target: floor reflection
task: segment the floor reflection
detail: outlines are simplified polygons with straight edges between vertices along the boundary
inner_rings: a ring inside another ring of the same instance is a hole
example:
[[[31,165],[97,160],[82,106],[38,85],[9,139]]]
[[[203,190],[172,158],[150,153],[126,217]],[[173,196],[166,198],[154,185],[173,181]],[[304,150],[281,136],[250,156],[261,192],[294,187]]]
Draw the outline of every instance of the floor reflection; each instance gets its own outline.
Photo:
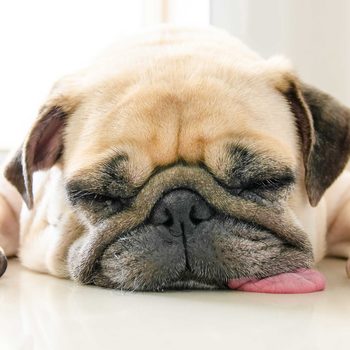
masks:
[[[343,340],[347,345],[349,332],[343,327],[350,325],[350,282],[346,277],[344,270],[344,261],[326,260],[320,267],[327,277],[328,285],[325,292],[301,295],[274,295],[221,291],[206,292],[195,291],[156,293],[133,293],[107,290],[96,287],[78,285],[70,281],[32,272],[21,267],[17,261],[11,261],[7,273],[0,281],[0,338],[2,350],[11,349],[99,349],[119,348],[165,349],[189,347],[205,349],[232,344],[256,347],[257,343],[263,341],[271,346],[284,337],[283,349],[302,348],[297,346],[319,343],[320,347],[308,347],[314,349],[323,348],[327,345],[334,347],[334,340],[341,348]],[[285,340],[291,334],[299,334],[286,345]],[[332,337],[336,332],[336,340]]]

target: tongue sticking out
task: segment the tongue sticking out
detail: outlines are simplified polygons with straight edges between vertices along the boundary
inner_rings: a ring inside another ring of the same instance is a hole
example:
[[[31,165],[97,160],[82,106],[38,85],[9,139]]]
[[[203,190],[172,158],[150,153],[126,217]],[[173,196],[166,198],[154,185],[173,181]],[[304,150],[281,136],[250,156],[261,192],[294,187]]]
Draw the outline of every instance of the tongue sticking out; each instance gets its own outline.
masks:
[[[264,293],[286,294],[309,293],[324,290],[325,286],[325,278],[320,272],[310,269],[301,269],[294,272],[284,273],[259,280],[254,280],[247,278],[228,280],[228,287],[231,289],[235,289],[241,291]]]

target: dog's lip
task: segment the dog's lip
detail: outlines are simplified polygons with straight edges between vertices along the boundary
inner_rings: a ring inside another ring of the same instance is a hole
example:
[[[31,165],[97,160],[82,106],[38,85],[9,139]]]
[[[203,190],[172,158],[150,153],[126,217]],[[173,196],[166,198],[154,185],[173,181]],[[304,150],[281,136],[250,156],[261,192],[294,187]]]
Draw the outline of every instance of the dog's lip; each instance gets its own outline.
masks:
[[[224,286],[220,286],[217,284],[210,284],[196,280],[197,279],[189,279],[185,280],[178,280],[170,283],[163,288],[160,289],[165,290],[183,290],[187,289],[196,290],[211,290],[222,289],[226,289],[228,288],[223,285]]]
[[[185,269],[176,280],[166,284],[162,289],[169,290],[176,289],[174,290],[183,289],[197,289],[201,290],[205,289],[209,290],[220,289],[228,289],[227,283],[223,282],[221,283],[217,281],[212,280],[208,280],[204,278],[200,278],[193,273],[189,269]]]

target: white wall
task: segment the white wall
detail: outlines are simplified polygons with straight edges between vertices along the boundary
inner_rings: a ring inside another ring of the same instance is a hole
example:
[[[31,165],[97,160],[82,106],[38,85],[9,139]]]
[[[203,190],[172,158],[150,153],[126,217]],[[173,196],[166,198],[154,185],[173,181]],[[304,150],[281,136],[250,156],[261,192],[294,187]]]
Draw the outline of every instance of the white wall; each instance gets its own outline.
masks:
[[[35,117],[40,106],[45,99],[53,83],[62,76],[78,69],[89,63],[94,56],[121,36],[138,30],[144,25],[151,25],[166,21],[177,24],[194,25],[209,25],[209,0],[9,0],[0,2],[0,150],[15,147],[20,144]]]
[[[243,40],[247,44],[265,57],[281,53],[290,58],[302,78],[310,83],[314,84],[337,97],[344,103],[350,106],[350,0],[211,0],[211,23],[215,25],[226,29]]]
[[[145,24],[153,24],[163,20],[178,24],[197,25],[205,25],[209,23],[209,17],[212,24],[228,30],[266,57],[274,54],[283,53],[291,59],[303,79],[320,87],[336,96],[350,106],[350,0],[126,0],[12,0],[0,2],[0,149],[6,149],[18,145],[27,131],[39,108],[54,81],[88,63],[100,50],[114,41],[117,37],[137,30]]]
[[[0,149],[12,147],[20,143],[24,134],[26,133],[40,106],[46,97],[52,84],[62,76],[84,66],[103,48],[112,42],[122,34],[136,29],[142,25],[143,0],[135,0],[119,1],[111,0],[100,0],[96,1],[84,0],[11,0],[0,2],[0,41],[1,45],[0,66]],[[122,11],[120,7],[120,3],[124,3]]]

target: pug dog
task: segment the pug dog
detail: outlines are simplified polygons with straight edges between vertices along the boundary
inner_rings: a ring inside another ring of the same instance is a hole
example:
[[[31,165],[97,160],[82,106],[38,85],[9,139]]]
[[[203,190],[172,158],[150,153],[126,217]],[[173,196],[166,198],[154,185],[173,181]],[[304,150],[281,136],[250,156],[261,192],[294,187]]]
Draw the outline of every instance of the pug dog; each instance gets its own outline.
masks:
[[[5,165],[0,198],[0,244],[3,248],[1,259],[2,274],[6,268],[6,256],[18,255],[23,265],[31,269],[86,284],[125,290],[158,290],[190,288],[227,288],[261,292],[292,293],[316,291],[324,289],[324,278],[312,267],[327,254],[348,258],[350,249],[350,175],[345,169],[350,152],[350,110],[325,93],[302,82],[286,59],[275,57],[265,60],[228,34],[217,29],[195,29],[164,26],[121,41],[89,67],[62,79],[54,87],[22,145]]]

